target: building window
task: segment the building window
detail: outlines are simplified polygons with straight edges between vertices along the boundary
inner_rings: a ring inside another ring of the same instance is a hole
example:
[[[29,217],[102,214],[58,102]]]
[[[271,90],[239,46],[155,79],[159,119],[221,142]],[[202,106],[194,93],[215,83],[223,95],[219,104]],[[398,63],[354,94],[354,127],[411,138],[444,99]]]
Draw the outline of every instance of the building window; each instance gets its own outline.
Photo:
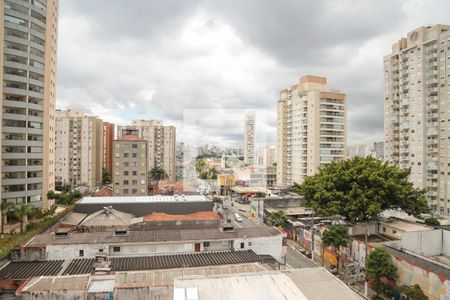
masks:
[[[138,145],[136,144],[132,144],[132,148],[137,149],[138,147]]]
[[[248,242],[248,246],[252,246],[252,242]]]
[[[382,228],[383,232],[386,232],[386,227],[384,227]]]
[[[203,244],[204,247],[209,247],[210,246],[210,242],[204,242],[204,246]]]
[[[79,255],[80,257],[84,257],[84,250],[79,250]]]
[[[244,249],[245,245],[244,241],[243,243],[242,241],[240,244],[240,249]]]
[[[395,230],[392,231],[394,235],[395,234],[398,232]]]
[[[116,246],[114,247],[113,248],[113,252],[120,252],[121,250],[121,248],[117,246]]]
[[[101,248],[99,250],[100,253],[103,253],[104,250]]]

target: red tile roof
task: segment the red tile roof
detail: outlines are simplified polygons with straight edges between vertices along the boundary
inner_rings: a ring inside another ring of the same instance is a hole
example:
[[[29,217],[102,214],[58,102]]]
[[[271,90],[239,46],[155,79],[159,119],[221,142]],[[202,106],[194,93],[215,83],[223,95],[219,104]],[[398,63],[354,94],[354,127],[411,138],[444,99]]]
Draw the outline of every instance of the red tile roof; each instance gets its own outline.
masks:
[[[102,187],[104,188],[101,188],[95,192],[94,196],[99,197],[112,196],[112,189],[111,189],[107,187]]]
[[[149,215],[144,216],[143,219],[145,222],[154,221],[160,221],[181,220],[203,219],[220,219],[220,217],[217,213],[213,212],[205,211],[203,212],[198,212],[190,214],[179,215],[175,215],[163,213],[153,213]]]

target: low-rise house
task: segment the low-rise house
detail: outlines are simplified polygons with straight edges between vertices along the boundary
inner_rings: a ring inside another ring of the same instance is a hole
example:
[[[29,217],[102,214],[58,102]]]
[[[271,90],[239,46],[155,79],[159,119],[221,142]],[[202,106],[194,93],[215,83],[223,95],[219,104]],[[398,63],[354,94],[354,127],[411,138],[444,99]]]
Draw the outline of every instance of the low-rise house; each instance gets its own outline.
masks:
[[[402,233],[407,232],[428,231],[432,230],[432,227],[414,222],[410,221],[402,220],[396,218],[392,218],[385,221],[381,221],[379,224],[379,233],[389,237],[397,239],[401,239]]]

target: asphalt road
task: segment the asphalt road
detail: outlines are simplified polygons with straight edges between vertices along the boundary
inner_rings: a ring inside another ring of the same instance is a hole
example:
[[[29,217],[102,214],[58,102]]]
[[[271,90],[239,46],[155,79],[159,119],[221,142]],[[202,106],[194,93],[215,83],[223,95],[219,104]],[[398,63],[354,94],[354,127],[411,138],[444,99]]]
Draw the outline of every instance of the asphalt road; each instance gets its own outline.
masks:
[[[287,250],[286,261],[287,266],[291,268],[313,268],[318,266],[314,265],[311,261],[296,250],[288,246]]]

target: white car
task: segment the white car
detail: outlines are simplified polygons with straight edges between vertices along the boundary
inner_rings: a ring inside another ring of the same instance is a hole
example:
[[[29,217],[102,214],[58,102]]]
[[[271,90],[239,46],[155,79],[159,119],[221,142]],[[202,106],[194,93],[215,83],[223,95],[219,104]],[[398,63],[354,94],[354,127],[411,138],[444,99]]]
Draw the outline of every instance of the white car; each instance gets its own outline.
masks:
[[[236,214],[234,216],[236,221],[238,222],[242,222],[243,221],[241,217],[238,213],[234,213]]]

